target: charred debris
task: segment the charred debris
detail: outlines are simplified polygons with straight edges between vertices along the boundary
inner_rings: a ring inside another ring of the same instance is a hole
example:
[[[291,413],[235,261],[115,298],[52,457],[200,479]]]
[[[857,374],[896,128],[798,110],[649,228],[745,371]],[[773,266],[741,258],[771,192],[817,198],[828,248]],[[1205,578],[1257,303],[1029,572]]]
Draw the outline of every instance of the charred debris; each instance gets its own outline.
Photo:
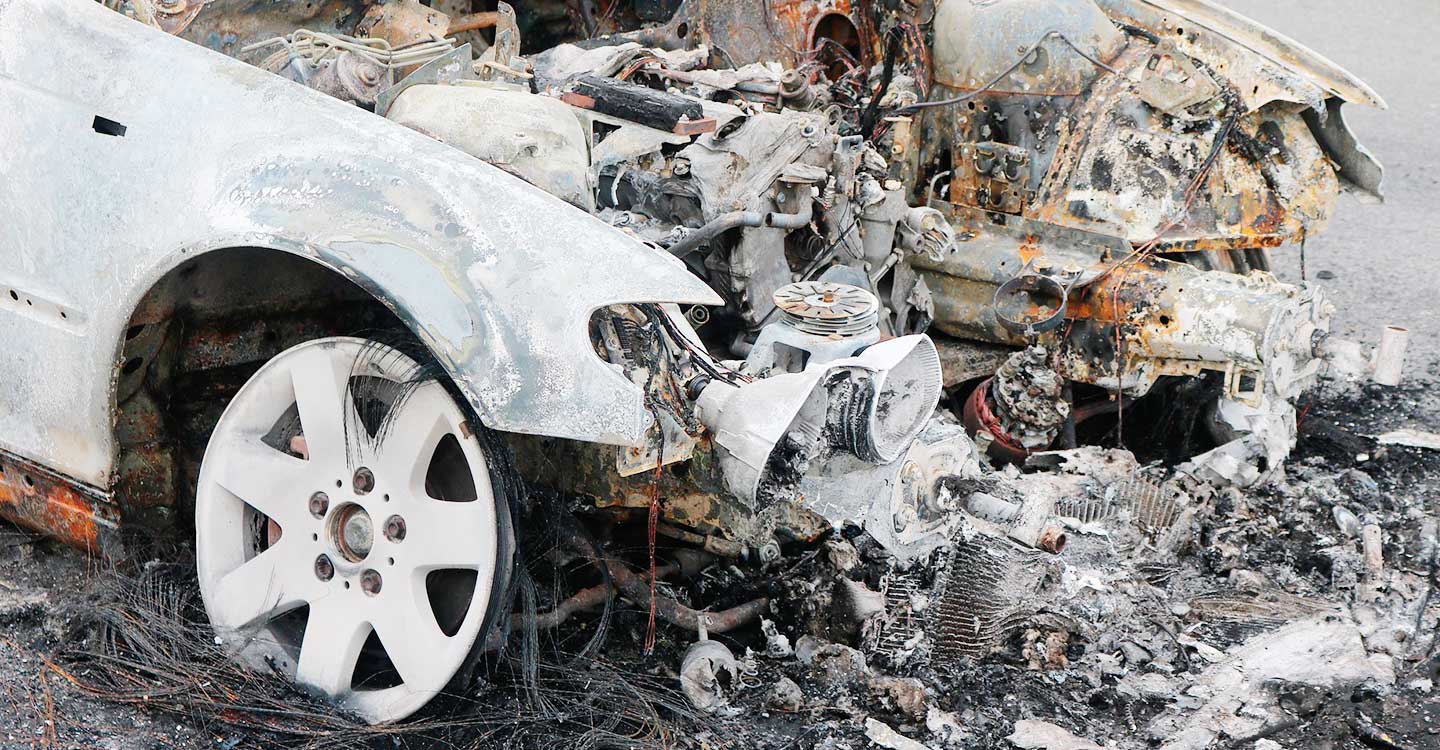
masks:
[[[514,617],[495,634],[476,692],[404,729],[345,729],[343,742],[506,737],[544,745],[536,726],[577,728],[573,741],[600,745],[885,747],[1200,748],[1264,739],[1330,700],[1429,687],[1416,665],[1432,658],[1435,517],[1384,503],[1372,478],[1313,457],[1287,470],[1301,401],[1326,371],[1339,380],[1371,377],[1362,347],[1329,336],[1332,308],[1316,285],[1282,283],[1269,273],[1269,252],[1322,232],[1342,190],[1379,198],[1381,169],[1344,126],[1342,104],[1385,106],[1366,86],[1308,50],[1206,2],[1128,0],[875,2],[771,0],[495,3],[338,0],[260,4],[227,0],[107,0],[113,9],[429,135],[530,182],[684,264],[725,299],[723,308],[623,305],[597,311],[590,326],[595,353],[646,390],[653,423],[646,446],[625,449],[507,435],[518,492]],[[332,720],[267,693],[180,693],[206,657],[158,656],[135,622],[188,622],[194,611],[144,617],[133,591],[65,673],[96,693],[133,700],[162,681],[171,689],[151,704],[308,742]],[[1302,529],[1312,543],[1300,560],[1263,543],[1278,528]],[[502,719],[483,697],[500,683],[525,710]],[[1379,357],[1379,378],[1393,379],[1400,346]],[[1355,712],[1355,736],[1384,735]]]

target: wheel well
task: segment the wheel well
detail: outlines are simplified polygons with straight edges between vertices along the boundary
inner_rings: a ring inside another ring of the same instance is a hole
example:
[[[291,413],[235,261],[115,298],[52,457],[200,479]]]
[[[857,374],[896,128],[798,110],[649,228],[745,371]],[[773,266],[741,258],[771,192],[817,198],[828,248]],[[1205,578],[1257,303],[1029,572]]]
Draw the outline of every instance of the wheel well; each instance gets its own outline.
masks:
[[[126,538],[133,543],[145,539],[172,541],[192,528],[194,491],[200,460],[212,428],[238,388],[265,362],[283,350],[307,340],[333,335],[355,335],[387,341],[414,340],[413,334],[384,304],[345,276],[308,258],[269,248],[239,247],[211,251],[178,265],[155,283],[136,306],[123,335],[115,393],[116,474],[113,484]]]

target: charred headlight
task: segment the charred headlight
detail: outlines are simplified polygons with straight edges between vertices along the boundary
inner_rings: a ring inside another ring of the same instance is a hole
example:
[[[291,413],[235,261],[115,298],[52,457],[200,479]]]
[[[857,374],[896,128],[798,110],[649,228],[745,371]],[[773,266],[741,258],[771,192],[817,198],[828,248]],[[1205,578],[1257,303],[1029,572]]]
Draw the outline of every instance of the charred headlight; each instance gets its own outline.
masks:
[[[847,449],[863,460],[873,463],[887,463],[901,456],[932,415],[942,388],[941,366],[937,350],[929,337],[907,337],[883,342],[868,348],[862,356],[868,366],[843,368],[836,371],[830,382],[831,407],[827,416],[827,430],[833,444]]]
[[[781,499],[796,499],[806,476],[823,470],[837,459],[848,459],[852,470],[867,470],[876,464],[889,464],[900,458],[926,425],[938,401],[942,383],[938,353],[929,338],[915,334],[874,344],[858,355],[740,385],[712,381],[696,402],[700,420],[714,434],[727,484],[736,497],[752,502],[757,510]]]

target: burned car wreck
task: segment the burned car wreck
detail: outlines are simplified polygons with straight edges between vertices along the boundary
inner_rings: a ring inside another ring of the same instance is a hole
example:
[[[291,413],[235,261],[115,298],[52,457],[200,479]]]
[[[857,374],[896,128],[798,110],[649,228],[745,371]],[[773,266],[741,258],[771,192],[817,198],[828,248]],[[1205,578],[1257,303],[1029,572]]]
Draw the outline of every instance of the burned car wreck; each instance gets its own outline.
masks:
[[[938,0],[926,3],[776,0],[494,3],[345,0],[270,4],[222,0],[16,1],[0,5],[0,86],[24,104],[0,116],[0,128],[37,151],[6,166],[5,204],[38,206],[7,225],[3,335],[19,344],[0,385],[0,515],[121,561],[191,529],[205,611],[228,652],[255,671],[279,673],[372,723],[400,721],[466,678],[480,655],[627,601],[648,611],[648,649],[660,621],[699,637],[679,666],[679,683],[696,709],[723,713],[741,660],[708,635],[754,629],[767,656],[833,665],[855,657],[898,669],[986,657],[1020,637],[1037,665],[1066,662],[1071,637],[1112,652],[1138,599],[1089,582],[1126,570],[1159,586],[1213,499],[1281,473],[1295,440],[1297,402],[1328,368],[1355,376],[1366,367],[1359,345],[1329,335],[1332,307],[1319,287],[1276,280],[1268,258],[1325,230],[1342,189],[1379,200],[1382,169],[1345,126],[1343,104],[1385,107],[1375,91],[1307,48],[1204,0]],[[963,742],[953,718],[907,705],[902,677],[871,679],[939,744]],[[744,569],[772,567],[799,551],[808,580],[723,583]],[[1199,748],[1220,732],[1179,714],[1155,719]],[[875,721],[868,738],[890,748],[916,742]],[[533,567],[541,557],[572,572],[540,587]],[[1302,635],[1332,645],[1351,635],[1324,623]],[[72,60],[38,53],[55,40],[74,40]],[[60,118],[76,153],[49,132]]]

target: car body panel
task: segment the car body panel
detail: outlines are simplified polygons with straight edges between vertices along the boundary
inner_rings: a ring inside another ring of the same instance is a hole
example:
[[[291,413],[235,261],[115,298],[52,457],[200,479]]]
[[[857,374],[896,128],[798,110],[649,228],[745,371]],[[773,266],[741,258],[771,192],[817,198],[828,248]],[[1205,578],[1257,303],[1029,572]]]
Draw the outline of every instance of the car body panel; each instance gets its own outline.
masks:
[[[9,150],[0,164],[0,204],[7,214],[0,238],[0,337],[8,347],[0,366],[0,447],[94,486],[108,487],[114,461],[111,432],[118,350],[130,315],[150,287],[177,264],[210,250],[241,246],[265,247],[306,256],[350,278],[394,310],[431,350],[489,427],[504,430],[615,444],[637,443],[650,421],[641,390],[593,355],[586,328],[593,309],[620,302],[717,303],[717,296],[676,261],[511,175],[392,122],[113,13],[97,3],[50,0],[0,1],[0,140]]]
[[[1106,11],[1119,20],[1134,20],[1151,29],[1174,28],[1181,37],[1187,29],[1191,35],[1202,30],[1215,35],[1268,61],[1324,90],[1327,97],[1336,97],[1348,102],[1387,109],[1386,103],[1368,84],[1315,51],[1280,33],[1242,15],[1208,0],[1096,0]],[[1226,72],[1233,73],[1245,69],[1237,66]]]

